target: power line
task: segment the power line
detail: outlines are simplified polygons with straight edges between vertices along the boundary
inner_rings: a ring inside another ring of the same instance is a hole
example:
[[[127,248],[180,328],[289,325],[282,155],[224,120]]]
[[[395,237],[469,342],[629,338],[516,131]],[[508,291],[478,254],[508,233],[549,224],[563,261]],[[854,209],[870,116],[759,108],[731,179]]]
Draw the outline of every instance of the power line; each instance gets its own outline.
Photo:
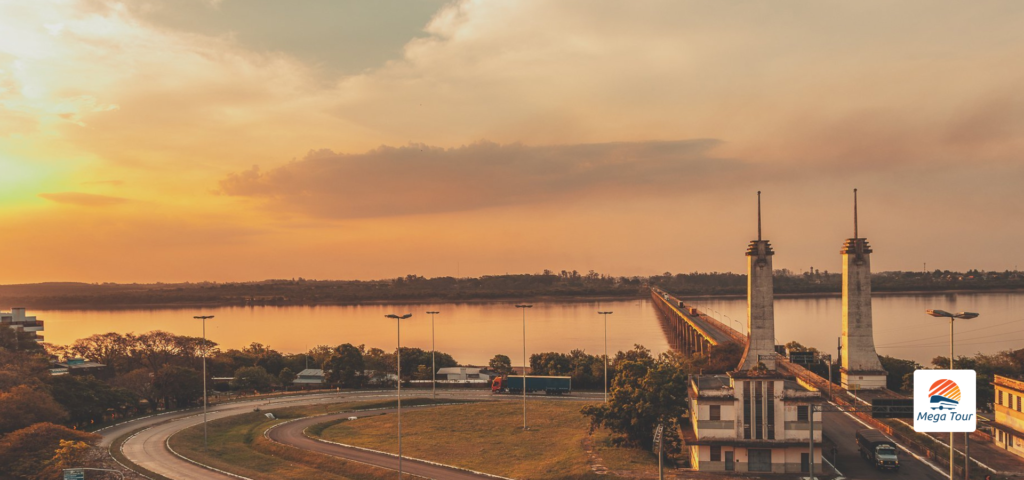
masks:
[[[910,340],[899,341],[885,345],[888,346],[895,346],[901,344],[917,342],[917,341],[944,338],[948,338],[949,335],[943,334],[934,336],[917,338]],[[1010,324],[1021,323],[1023,320],[1015,320],[979,328],[971,329],[972,332],[994,328]],[[1009,333],[1013,333],[1011,332],[1004,332],[1001,334]]]
[[[966,345],[983,345],[1008,342],[1019,342],[1024,341],[1024,338],[1012,338],[1010,339],[1004,339],[982,342],[957,343],[957,346]],[[893,347],[894,348],[934,348],[948,346],[948,343],[937,343],[935,344],[912,345]],[[884,345],[877,348],[886,348]]]

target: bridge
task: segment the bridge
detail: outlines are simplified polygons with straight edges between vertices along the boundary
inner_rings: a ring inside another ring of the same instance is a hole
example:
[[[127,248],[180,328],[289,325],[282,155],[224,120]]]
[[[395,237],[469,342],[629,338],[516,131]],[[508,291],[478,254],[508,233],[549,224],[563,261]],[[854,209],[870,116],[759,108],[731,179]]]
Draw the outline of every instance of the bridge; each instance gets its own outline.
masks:
[[[663,314],[663,319],[667,321],[671,331],[669,340],[673,348],[689,354],[706,354],[710,352],[711,347],[732,343],[745,346],[747,341],[745,336],[728,326],[693,307],[686,306],[683,301],[657,287],[651,287],[653,303],[656,309]]]

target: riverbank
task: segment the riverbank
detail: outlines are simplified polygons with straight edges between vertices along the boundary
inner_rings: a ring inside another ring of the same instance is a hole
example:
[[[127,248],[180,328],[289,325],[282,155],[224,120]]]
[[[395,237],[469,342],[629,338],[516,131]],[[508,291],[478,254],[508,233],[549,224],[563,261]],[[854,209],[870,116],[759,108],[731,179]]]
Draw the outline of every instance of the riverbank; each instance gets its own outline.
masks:
[[[96,299],[86,302],[70,302],[56,298],[0,297],[0,305],[14,305],[32,310],[74,311],[79,310],[190,310],[214,308],[310,307],[349,306],[447,304],[460,305],[518,303],[524,302],[539,303],[551,302],[576,303],[608,302],[647,299],[647,292],[639,294],[609,295],[539,295],[516,297],[494,297],[455,299],[442,296],[415,298],[387,298],[347,301],[287,302],[257,303],[228,299],[203,301],[153,302],[101,302]],[[873,297],[906,297],[940,295],[1003,294],[1013,294],[1024,293],[1024,289],[970,289],[883,291],[872,292]],[[746,293],[726,294],[676,294],[670,291],[681,300],[746,299]],[[775,298],[801,299],[826,298],[840,298],[842,293],[841,292],[775,293]]]
[[[491,304],[531,302],[537,303],[548,302],[578,303],[622,301],[647,298],[646,293],[614,296],[607,295],[587,296],[583,295],[563,296],[537,296],[515,297],[459,299],[437,297],[406,299],[380,299],[353,301],[336,301],[281,303],[254,303],[231,301],[173,302],[133,303],[106,303],[101,306],[94,302],[69,303],[25,300],[0,296],[0,305],[15,305],[32,310],[159,310],[218,308],[297,307],[310,307],[379,305],[466,304]]]

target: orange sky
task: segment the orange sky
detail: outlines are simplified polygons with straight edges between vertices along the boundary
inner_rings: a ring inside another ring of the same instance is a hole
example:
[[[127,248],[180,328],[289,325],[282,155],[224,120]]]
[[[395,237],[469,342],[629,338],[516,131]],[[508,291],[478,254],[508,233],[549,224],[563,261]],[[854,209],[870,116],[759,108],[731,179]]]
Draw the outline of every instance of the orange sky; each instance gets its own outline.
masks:
[[[428,276],[578,269],[625,275],[702,270],[743,271],[745,244],[755,236],[754,192],[764,191],[765,235],[775,244],[777,268],[840,270],[838,249],[851,232],[851,189],[861,191],[861,232],[875,246],[874,269],[1006,269],[1022,263],[1024,151],[1024,5],[1019,2],[790,2],[782,6],[741,2],[507,2],[422,0],[369,2],[311,1],[298,6],[267,0],[61,0],[24,2],[0,0],[0,200],[2,283],[53,281],[217,281],[275,278],[379,278],[413,273]]]

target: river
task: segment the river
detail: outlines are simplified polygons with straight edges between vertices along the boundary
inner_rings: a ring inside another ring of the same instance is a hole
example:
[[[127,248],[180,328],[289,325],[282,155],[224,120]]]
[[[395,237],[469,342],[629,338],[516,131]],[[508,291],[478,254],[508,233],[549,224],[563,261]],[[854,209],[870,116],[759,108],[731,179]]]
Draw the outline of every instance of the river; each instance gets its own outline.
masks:
[[[184,335],[201,336],[201,325],[192,315],[215,315],[207,324],[207,337],[224,348],[240,348],[257,341],[283,352],[297,353],[318,344],[336,345],[345,342],[392,350],[396,343],[396,321],[384,318],[387,313],[412,313],[414,317],[402,321],[402,346],[431,349],[431,321],[427,311],[440,311],[435,320],[436,349],[450,354],[463,364],[484,364],[497,353],[509,355],[517,366],[522,361],[523,311],[510,303],[469,303],[290,307],[227,307],[202,309],[98,310],[37,310],[28,313],[46,321],[44,336],[49,343],[66,344],[95,333],[163,330]],[[980,318],[956,322],[957,354],[991,353],[1024,346],[1024,293],[961,293],[876,296],[873,300],[875,342],[879,354],[910,358],[927,365],[934,356],[948,354],[949,321],[925,315],[926,308],[980,312]],[[578,348],[597,355],[604,351],[603,321],[597,310],[614,311],[608,318],[608,348],[611,353],[640,343],[658,354],[669,348],[660,322],[649,298],[624,301],[537,302],[526,313],[526,352],[567,351]],[[785,343],[793,340],[834,354],[841,329],[841,300],[837,297],[777,298],[775,305],[777,342]],[[694,303],[729,325],[745,326],[745,299],[694,299]]]

